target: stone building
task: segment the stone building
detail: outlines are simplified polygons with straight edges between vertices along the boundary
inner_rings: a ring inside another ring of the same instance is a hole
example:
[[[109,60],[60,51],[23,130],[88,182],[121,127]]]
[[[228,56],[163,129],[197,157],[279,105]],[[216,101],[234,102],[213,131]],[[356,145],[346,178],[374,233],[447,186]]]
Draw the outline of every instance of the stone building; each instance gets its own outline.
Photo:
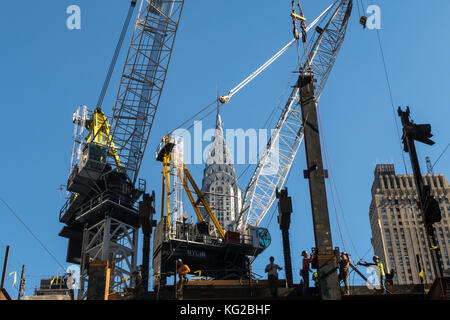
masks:
[[[395,270],[394,284],[420,284],[419,270],[418,266],[420,262],[423,270],[424,283],[432,283],[435,277],[428,248],[423,219],[418,207],[418,199],[413,175],[397,175],[393,164],[378,164],[375,169],[373,186],[371,190],[372,196],[369,214],[372,233],[372,243],[375,254],[379,256],[384,263],[386,271]],[[450,269],[449,251],[450,247],[450,189],[447,179],[441,174],[423,174],[424,184],[431,186],[431,193],[439,203],[442,216],[441,222],[434,225],[442,256],[444,270]]]

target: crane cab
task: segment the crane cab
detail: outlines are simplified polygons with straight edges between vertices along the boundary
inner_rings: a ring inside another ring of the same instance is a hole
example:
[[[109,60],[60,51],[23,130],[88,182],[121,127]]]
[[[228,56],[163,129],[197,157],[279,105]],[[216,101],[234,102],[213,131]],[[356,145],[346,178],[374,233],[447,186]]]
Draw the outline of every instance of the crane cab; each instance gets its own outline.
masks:
[[[81,155],[79,165],[75,166],[68,180],[67,189],[72,192],[84,194],[88,193],[91,188],[91,184],[99,178],[104,173],[107,161],[108,150],[106,146],[91,142],[90,143],[86,143]]]
[[[165,136],[158,147],[156,154],[156,160],[160,162],[163,162],[165,156],[170,154],[174,148],[175,146],[175,140],[167,136]]]
[[[251,246],[257,255],[270,246],[271,242],[271,237],[268,229],[260,227],[249,226],[244,233],[244,243]]]

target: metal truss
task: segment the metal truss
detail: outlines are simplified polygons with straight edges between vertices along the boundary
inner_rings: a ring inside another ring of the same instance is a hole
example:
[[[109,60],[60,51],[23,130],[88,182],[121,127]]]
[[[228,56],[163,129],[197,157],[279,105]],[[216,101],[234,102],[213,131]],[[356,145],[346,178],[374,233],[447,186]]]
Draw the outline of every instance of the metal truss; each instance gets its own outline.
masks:
[[[113,109],[112,124],[112,137],[121,160],[122,167],[132,182],[136,183],[138,173],[164,85],[176,34],[184,2],[183,0],[142,0],[122,75],[117,97],[116,103]]]
[[[293,90],[268,143],[266,149],[259,162],[251,178],[244,196],[242,211],[238,223],[238,230],[242,231],[249,226],[258,226],[275,200],[276,196],[276,189],[282,189],[303,138],[301,114],[299,100],[299,89],[297,84]],[[334,64],[344,39],[353,4],[353,0],[338,0],[331,6],[323,16],[312,39],[313,45],[308,55],[300,76],[313,73],[316,88],[315,95],[316,101],[318,101]]]
[[[96,261],[109,261],[111,272],[109,293],[120,292],[122,288],[134,286],[133,281],[132,273],[137,270],[138,229],[108,216],[104,220],[84,230],[83,236],[81,268],[80,273],[80,289],[78,295],[79,299],[86,299],[88,279],[88,268],[89,262]]]
[[[353,4],[353,0],[341,0],[335,2],[328,12],[330,12],[322,18],[312,40],[314,44],[308,56],[308,62],[304,64],[303,72],[308,73],[312,72],[314,76],[316,89],[315,92],[316,100],[318,101],[326,84],[326,82],[333,67],[342,44],[346,33],[349,17],[351,13]],[[325,25],[322,27],[319,25]]]
[[[244,217],[239,220],[238,230],[242,231],[249,226],[258,226],[271,206],[276,197],[276,190],[281,189],[287,177],[298,150],[303,138],[302,125],[302,120],[299,102],[299,90],[296,86],[293,90],[278,122],[272,133],[271,137],[252,177],[245,193],[243,209]]]

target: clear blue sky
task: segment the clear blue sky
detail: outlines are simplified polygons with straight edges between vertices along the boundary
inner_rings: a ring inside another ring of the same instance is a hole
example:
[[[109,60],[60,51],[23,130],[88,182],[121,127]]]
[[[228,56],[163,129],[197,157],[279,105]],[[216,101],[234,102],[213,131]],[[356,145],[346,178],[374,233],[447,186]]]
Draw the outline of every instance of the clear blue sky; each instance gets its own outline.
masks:
[[[0,44],[1,96],[0,137],[2,147],[0,153],[0,194],[61,262],[65,262],[67,240],[56,236],[62,227],[58,220],[58,214],[64,199],[57,187],[66,183],[72,142],[72,112],[83,103],[92,108],[96,102],[129,4],[129,0],[60,0],[28,1],[1,1],[0,6]],[[159,193],[161,166],[154,160],[154,152],[162,136],[215,98],[217,85],[223,94],[264,62],[291,39],[290,1],[186,0],[185,6],[165,87],[147,149],[140,176],[147,179],[147,187]],[[359,23],[356,2],[346,39],[320,102],[320,108],[330,159],[347,224],[356,250],[352,246],[340,212],[340,221],[344,234],[345,247],[355,261],[369,250],[371,235],[368,214],[371,197],[370,192],[375,164],[381,162],[394,162],[398,173],[405,173],[375,30],[363,30]],[[433,147],[417,145],[423,171],[427,154],[434,162],[450,140],[449,115],[450,85],[450,46],[446,35],[450,28],[447,14],[450,10],[450,2],[441,1],[399,0],[395,1],[377,0],[382,12],[382,28],[380,32],[392,87],[395,106],[411,106],[413,119],[418,123],[431,123],[436,143]],[[225,128],[261,128],[289,82],[296,59],[295,48],[291,50],[231,101],[221,112]],[[7,244],[12,245],[9,271],[19,270],[22,264],[27,264],[27,294],[39,283],[39,278],[62,272],[57,265],[4,206],[0,203],[0,259]],[[300,251],[314,246],[308,187],[301,171],[306,167],[303,144],[293,166],[287,186],[293,199],[294,212],[292,217],[291,236],[295,281],[299,282]],[[273,238],[272,246],[255,261],[254,272],[261,274],[270,254],[282,265],[281,235],[274,216],[269,227]],[[80,5],[82,12],[82,31],[66,29],[66,8],[73,4]],[[110,116],[124,59],[122,54],[104,104],[104,111]],[[303,0],[303,8],[309,21],[319,14],[331,1]],[[328,194],[334,246],[342,247],[330,194]],[[435,171],[450,177],[448,151],[437,164]],[[203,166],[192,167],[191,171],[200,184]],[[239,182],[242,189],[246,187],[249,175]],[[214,126],[214,116],[203,124],[210,127]],[[16,296],[16,289],[11,289],[12,280],[8,279],[10,292]],[[269,216],[262,222],[263,227],[269,222]],[[244,166],[237,166],[238,175]]]

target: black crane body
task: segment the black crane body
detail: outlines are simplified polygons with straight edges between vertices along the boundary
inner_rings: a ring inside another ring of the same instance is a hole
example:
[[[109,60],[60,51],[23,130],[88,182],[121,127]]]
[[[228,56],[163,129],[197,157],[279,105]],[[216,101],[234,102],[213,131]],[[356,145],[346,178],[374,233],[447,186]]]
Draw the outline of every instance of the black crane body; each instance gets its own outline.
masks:
[[[404,147],[404,151],[409,153],[412,168],[418,196],[418,203],[419,209],[422,215],[432,262],[436,278],[442,277],[443,273],[442,260],[436,235],[433,227],[434,223],[441,221],[441,214],[438,201],[431,195],[430,186],[424,184],[423,178],[421,172],[415,146],[415,140],[419,141],[428,145],[432,145],[435,143],[429,139],[433,136],[431,133],[431,126],[428,124],[416,124],[410,120],[410,110],[408,106],[404,112],[399,106],[398,114],[401,119],[403,127],[403,133],[402,140]]]
[[[278,220],[282,234],[283,250],[285,267],[286,281],[290,287],[293,283],[293,276],[292,269],[291,254],[289,234],[289,230],[291,221],[292,205],[292,201],[288,194],[287,187],[279,192],[277,191],[276,195],[279,200],[278,205],[278,209],[279,213]]]

